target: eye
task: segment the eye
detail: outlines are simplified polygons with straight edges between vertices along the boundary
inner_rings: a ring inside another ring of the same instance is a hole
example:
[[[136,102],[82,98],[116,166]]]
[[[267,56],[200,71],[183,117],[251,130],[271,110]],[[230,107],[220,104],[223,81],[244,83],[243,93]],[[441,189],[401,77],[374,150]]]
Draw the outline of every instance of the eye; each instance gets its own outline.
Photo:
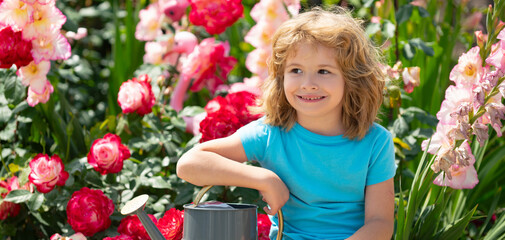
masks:
[[[322,69],[318,70],[319,75],[320,74],[324,74],[322,75],[326,74],[330,74],[331,72],[327,70],[323,69]]]
[[[298,68],[294,68],[292,69],[288,72],[298,74],[302,73],[302,70]]]

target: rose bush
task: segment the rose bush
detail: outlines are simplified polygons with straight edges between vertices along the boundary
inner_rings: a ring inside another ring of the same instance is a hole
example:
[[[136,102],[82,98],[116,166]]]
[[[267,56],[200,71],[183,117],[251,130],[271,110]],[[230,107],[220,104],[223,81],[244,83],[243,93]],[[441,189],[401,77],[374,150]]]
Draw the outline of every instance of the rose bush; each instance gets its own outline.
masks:
[[[133,215],[126,217],[122,219],[118,227],[118,232],[119,234],[128,236],[135,240],[150,239],[150,237],[137,216]],[[155,216],[151,214],[148,214],[149,218],[151,219],[154,224],[157,224],[157,220]]]
[[[46,154],[37,154],[35,158],[30,161],[30,165],[31,171],[29,177],[30,182],[34,184],[39,192],[43,193],[47,193],[53,190],[56,185],[60,186],[64,186],[67,179],[68,179],[69,175],[64,169],[62,161],[58,155],[54,155],[50,157]]]
[[[103,138],[95,140],[92,145],[87,157],[88,162],[95,170],[99,172],[103,175],[111,173],[117,173],[122,170],[123,166],[123,161],[130,157],[130,152],[128,148],[121,143],[121,138],[115,134],[107,133]]]

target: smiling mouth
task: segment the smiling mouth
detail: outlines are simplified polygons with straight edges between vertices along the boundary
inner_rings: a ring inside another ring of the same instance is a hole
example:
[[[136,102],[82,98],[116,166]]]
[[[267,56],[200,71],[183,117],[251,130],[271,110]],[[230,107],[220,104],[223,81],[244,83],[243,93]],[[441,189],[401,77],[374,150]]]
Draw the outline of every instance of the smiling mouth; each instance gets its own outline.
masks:
[[[325,98],[325,96],[313,97],[308,97],[300,96],[296,96],[299,98],[305,100],[319,100]]]

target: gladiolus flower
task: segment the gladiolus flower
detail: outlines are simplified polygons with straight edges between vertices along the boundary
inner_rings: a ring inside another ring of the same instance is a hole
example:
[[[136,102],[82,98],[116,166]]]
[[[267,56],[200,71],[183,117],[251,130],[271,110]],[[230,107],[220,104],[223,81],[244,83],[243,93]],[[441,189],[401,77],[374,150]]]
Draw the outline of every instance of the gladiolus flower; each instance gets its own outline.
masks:
[[[67,205],[66,209],[68,222],[74,231],[83,233],[86,236],[91,236],[98,232],[102,231],[108,228],[111,223],[110,217],[114,211],[114,204],[112,200],[106,196],[104,194],[101,190],[94,190],[84,187],[82,189],[73,193]]]
[[[31,170],[29,177],[30,182],[34,184],[39,192],[43,193],[47,193],[53,190],[56,185],[60,186],[64,186],[65,183],[69,176],[68,172],[65,171],[62,161],[58,155],[53,155],[50,159],[47,154],[38,154],[29,163]]]
[[[165,213],[163,217],[158,220],[157,226],[158,228],[161,232],[164,237],[168,240],[178,240],[182,239],[183,229],[183,217],[184,219],[183,211],[180,211],[174,208],[172,208],[165,212]]]
[[[53,94],[54,89],[50,82],[46,79],[45,86],[45,87],[42,93],[40,94],[36,92],[30,87],[28,89],[28,93],[27,102],[29,106],[33,107],[39,103],[46,103],[49,99],[52,92]]]
[[[133,78],[123,83],[120,88],[118,94],[118,102],[124,114],[128,113],[135,112],[140,115],[144,115],[152,112],[152,108],[155,103],[155,97],[151,87],[151,80],[147,73],[136,78]]]
[[[255,5],[252,9],[250,13],[251,16],[256,22],[265,21],[269,23],[276,28],[283,22],[290,18],[284,7],[282,1],[276,0],[262,0]]]
[[[20,0],[4,0],[0,6],[0,22],[1,22],[8,26],[11,26],[13,30],[17,32],[22,30],[31,19],[33,9],[32,4],[27,4]]]
[[[34,9],[32,13],[32,21],[27,23],[23,30],[23,38],[31,40],[40,36],[45,35],[52,32],[59,31],[64,23],[66,22],[66,18],[60,10],[54,5],[50,5],[34,4]]]
[[[434,181],[434,183],[440,186],[449,186],[454,189],[470,189],[474,187],[479,182],[476,170],[474,166],[475,158],[471,152],[470,146],[466,140],[458,149],[462,150],[466,156],[468,162],[466,165],[462,164],[452,164],[446,173],[448,175],[440,174]]]
[[[152,3],[145,9],[140,10],[139,15],[140,20],[136,27],[135,37],[139,40],[144,41],[151,41],[162,34],[161,25],[163,21],[163,16],[161,12],[157,3]]]
[[[268,70],[267,61],[271,54],[271,50],[270,49],[262,48],[257,48],[249,53],[246,59],[246,63],[245,64],[248,69],[248,70],[257,75],[262,79],[266,79],[268,75]]]
[[[117,173],[122,170],[124,160],[129,158],[130,154],[129,150],[126,146],[121,143],[121,138],[115,134],[107,133],[103,138],[95,140],[92,145],[90,150],[87,156],[88,162],[95,170],[99,172],[103,175],[111,173]]]
[[[11,27],[0,27],[0,68],[10,68],[14,64],[19,68],[28,65],[33,59],[31,52],[32,50],[32,44],[30,41],[26,41],[22,39],[22,32],[14,32]],[[7,4],[5,2],[2,6]],[[0,16],[2,15],[0,12]]]
[[[498,44],[493,50],[492,52],[486,60],[486,63],[504,71],[505,71],[505,40],[501,40]],[[504,33],[505,31],[500,32]],[[505,34],[503,34],[501,35],[505,35]]]
[[[137,240],[150,239],[150,238],[147,232],[140,221],[140,220],[137,215],[133,215],[122,218],[117,231],[121,234],[126,235],[132,237],[132,239]],[[153,222],[155,224],[157,223],[157,219],[152,214],[148,214],[149,217]]]
[[[402,76],[404,84],[404,88],[407,93],[411,93],[415,87],[419,86],[420,82],[420,68],[418,67],[406,67],[402,72]]]
[[[230,47],[228,43],[215,43],[214,38],[206,38],[199,44],[187,58],[182,67],[182,75],[189,80],[193,79],[193,84],[190,89],[190,90],[195,92],[201,90],[205,86],[213,93],[218,86],[226,81],[228,73],[230,72],[237,61],[234,57],[229,56]]]
[[[55,32],[40,36],[32,40],[32,44],[33,48],[31,52],[34,59],[35,63],[39,63],[40,61],[47,60],[56,60],[60,59],[64,60],[68,59],[71,55],[71,47],[67,40],[63,35],[58,32]]]
[[[459,58],[458,63],[452,70],[449,78],[456,83],[456,86],[461,86],[470,87],[474,84],[478,83],[482,77],[483,73],[482,60],[479,54],[480,49],[476,46],[471,49],[466,53],[462,54]]]
[[[186,11],[186,8],[191,4],[186,0],[162,0],[158,1],[161,12],[162,12],[169,18],[174,22],[176,22],[180,20],[184,15]]]
[[[275,33],[276,29],[273,25],[266,21],[260,21],[250,29],[250,30],[244,38],[244,41],[251,44],[252,45],[257,48],[271,48],[272,41],[272,37]]]
[[[51,66],[50,61],[41,61],[38,65],[33,61],[26,66],[20,68],[17,72],[18,75],[21,79],[23,85],[31,87],[32,91],[42,94],[46,87],[47,78],[46,76],[48,73]]]
[[[198,40],[194,34],[190,32],[184,31],[180,31],[182,32],[177,32],[174,37],[174,45],[172,51],[180,53],[190,54],[198,44]]]
[[[222,0],[218,1],[208,0],[190,0],[191,7],[191,11],[189,14],[189,18],[190,22],[196,25],[205,27],[206,31],[210,34],[219,34],[225,31],[226,28],[231,25],[238,20],[242,16],[243,12],[243,7],[240,0]]]

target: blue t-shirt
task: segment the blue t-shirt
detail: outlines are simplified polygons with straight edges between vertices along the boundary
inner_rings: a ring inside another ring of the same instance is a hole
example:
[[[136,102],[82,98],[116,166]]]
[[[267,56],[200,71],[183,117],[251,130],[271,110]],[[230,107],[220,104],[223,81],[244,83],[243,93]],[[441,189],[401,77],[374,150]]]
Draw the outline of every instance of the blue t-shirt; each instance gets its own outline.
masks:
[[[284,216],[284,224],[283,239],[343,239],[348,237],[364,225],[365,186],[382,182],[391,178],[395,175],[396,167],[394,160],[394,147],[391,134],[384,128],[375,122],[362,140],[351,140],[342,136],[326,136],[313,133],[296,123],[292,129],[288,131],[264,123],[264,117],[250,123],[237,131],[248,159],[252,161],[258,161],[263,167],[273,171],[283,180],[290,192],[290,198],[282,208]],[[277,216],[271,217],[272,223],[270,238],[275,239],[277,232]]]

